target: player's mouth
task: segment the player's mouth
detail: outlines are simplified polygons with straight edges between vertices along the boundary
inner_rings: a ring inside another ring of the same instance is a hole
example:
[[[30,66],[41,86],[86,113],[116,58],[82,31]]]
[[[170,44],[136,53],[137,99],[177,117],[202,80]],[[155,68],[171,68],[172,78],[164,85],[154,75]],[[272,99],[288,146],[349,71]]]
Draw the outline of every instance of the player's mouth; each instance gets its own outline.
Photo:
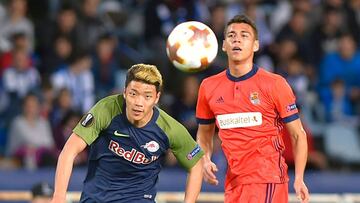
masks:
[[[232,50],[234,52],[239,52],[243,50],[239,47],[233,47]]]
[[[136,115],[141,115],[139,114],[143,113],[143,111],[138,109],[132,109],[133,113]]]

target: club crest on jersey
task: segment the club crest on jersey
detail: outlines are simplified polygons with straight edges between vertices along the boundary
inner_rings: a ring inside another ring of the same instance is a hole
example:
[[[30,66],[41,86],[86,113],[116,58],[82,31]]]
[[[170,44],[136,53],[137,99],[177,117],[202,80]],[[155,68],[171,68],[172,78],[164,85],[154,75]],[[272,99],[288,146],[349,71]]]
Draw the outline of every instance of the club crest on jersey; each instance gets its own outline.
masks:
[[[150,152],[154,153],[155,152],[159,149],[159,145],[158,143],[154,141],[149,141],[151,142],[145,143],[147,144],[140,146],[146,149]]]
[[[194,155],[195,157],[197,153],[198,154],[201,150],[199,145],[195,145],[197,146],[189,153],[188,152],[187,159],[189,160],[193,159]]]
[[[83,127],[88,127],[92,125],[94,121],[94,116],[90,113],[86,114],[81,120],[81,122],[80,122]]]
[[[256,105],[260,104],[260,101],[258,92],[254,92],[250,93],[250,100],[252,104]]]

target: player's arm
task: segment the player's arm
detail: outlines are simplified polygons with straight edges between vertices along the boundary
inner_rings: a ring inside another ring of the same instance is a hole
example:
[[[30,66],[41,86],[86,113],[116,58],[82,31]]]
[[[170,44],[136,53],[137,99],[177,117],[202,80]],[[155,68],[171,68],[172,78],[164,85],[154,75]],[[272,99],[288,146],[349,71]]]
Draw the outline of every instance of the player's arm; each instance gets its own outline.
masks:
[[[201,188],[203,176],[202,159],[201,159],[191,168],[189,173],[187,179],[185,194],[185,198],[184,202],[187,203],[192,203],[196,202],[196,200],[201,190]]]
[[[199,125],[197,133],[197,141],[205,153],[204,157],[202,159],[204,174],[204,180],[209,183],[214,185],[218,185],[218,181],[215,175],[215,174],[218,170],[216,165],[211,161],[211,158],[213,150],[213,138],[215,131],[215,123],[212,123],[208,124],[199,124]]]
[[[295,164],[295,175],[294,188],[296,192],[297,197],[303,202],[306,203],[309,201],[309,193],[307,188],[304,182],[304,172],[307,160],[307,156],[308,150],[306,134],[301,122],[299,118],[295,120],[287,123],[285,125],[291,137],[292,144]]]
[[[70,177],[72,172],[74,160],[77,155],[85,149],[87,145],[85,141],[76,134],[72,132],[72,134],[67,141],[62,150],[59,156],[56,170],[55,181],[55,189],[52,201],[52,203],[65,203],[66,201],[66,193]]]

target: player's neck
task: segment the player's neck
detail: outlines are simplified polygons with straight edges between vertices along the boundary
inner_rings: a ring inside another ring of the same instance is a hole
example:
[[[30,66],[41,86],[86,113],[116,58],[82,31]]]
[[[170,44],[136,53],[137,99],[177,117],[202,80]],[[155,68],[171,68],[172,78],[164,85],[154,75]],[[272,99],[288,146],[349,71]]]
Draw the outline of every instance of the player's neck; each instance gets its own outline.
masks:
[[[239,62],[235,62],[233,61],[229,63],[229,66],[230,74],[235,77],[240,77],[246,74],[252,70],[253,66],[253,62],[245,62],[243,63]]]
[[[137,120],[129,119],[129,117],[128,117],[128,121],[136,127],[138,128],[142,128],[143,127],[149,123],[153,115],[154,111],[152,109],[151,112],[148,113],[143,119],[139,120]]]

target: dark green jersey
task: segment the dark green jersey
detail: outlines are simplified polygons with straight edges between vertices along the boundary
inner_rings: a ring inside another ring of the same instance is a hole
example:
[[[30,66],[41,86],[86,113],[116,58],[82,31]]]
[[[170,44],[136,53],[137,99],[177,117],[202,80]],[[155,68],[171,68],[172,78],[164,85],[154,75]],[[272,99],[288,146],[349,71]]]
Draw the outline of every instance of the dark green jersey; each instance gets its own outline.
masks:
[[[99,202],[153,202],[156,194],[156,190],[155,186],[161,167],[160,161],[164,156],[169,148],[174,154],[181,166],[188,170],[193,167],[202,156],[203,152],[187,131],[183,125],[178,122],[159,108],[154,108],[154,112],[150,121],[143,128],[138,128],[132,125],[127,119],[125,112],[125,102],[122,95],[114,95],[105,98],[98,102],[82,120],[78,124],[73,131],[83,139],[90,146],[89,161],[89,168],[87,176],[84,182],[84,187],[82,197],[82,201],[92,200]]]

